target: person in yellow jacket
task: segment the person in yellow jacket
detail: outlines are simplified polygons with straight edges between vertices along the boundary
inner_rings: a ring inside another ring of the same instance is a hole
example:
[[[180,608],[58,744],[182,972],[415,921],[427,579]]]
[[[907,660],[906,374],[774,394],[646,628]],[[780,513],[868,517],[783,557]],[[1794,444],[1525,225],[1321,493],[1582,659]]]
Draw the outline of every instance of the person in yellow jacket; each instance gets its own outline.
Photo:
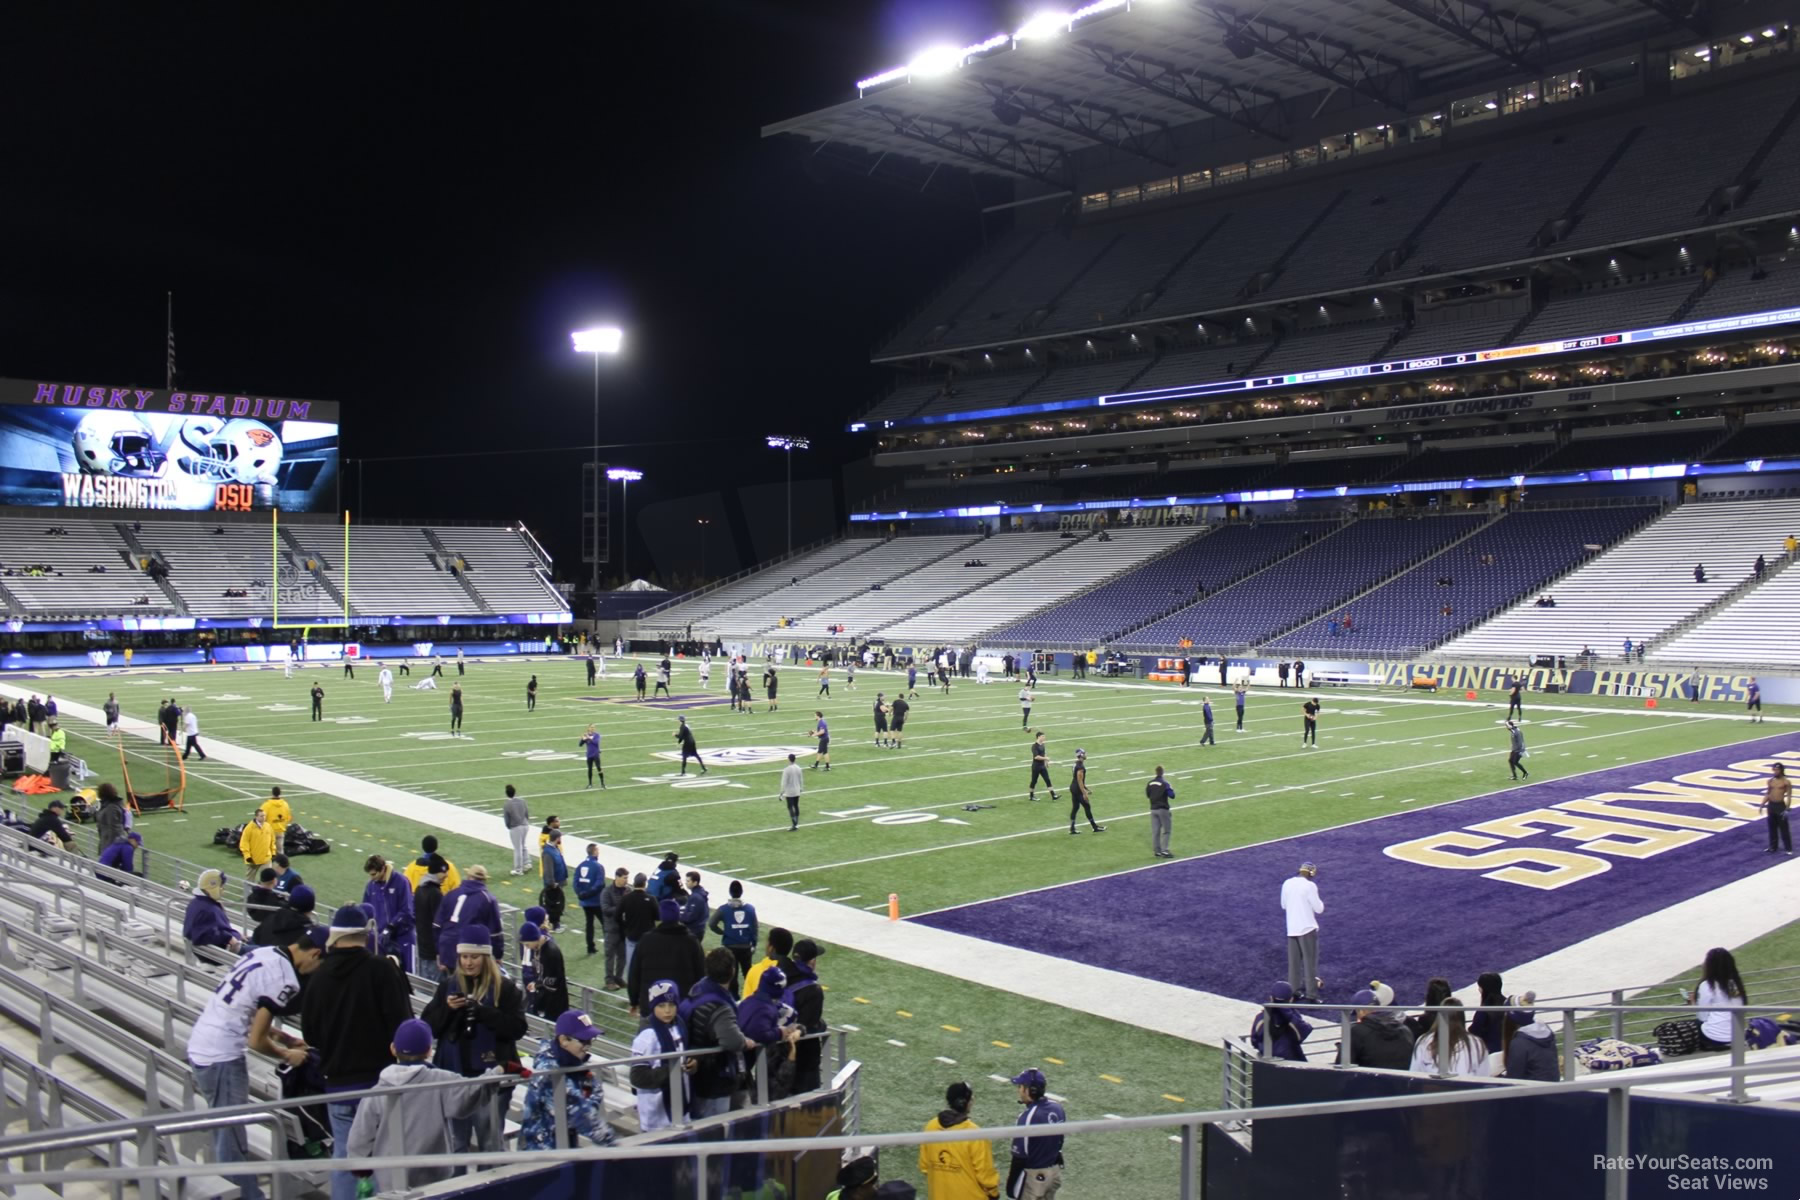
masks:
[[[256,878],[262,868],[269,865],[276,851],[277,842],[271,831],[271,827],[263,810],[259,808],[253,815],[252,821],[244,827],[239,843],[239,849],[244,858],[251,878]]]
[[[1000,1195],[1000,1183],[990,1140],[972,1137],[969,1141],[931,1143],[920,1146],[918,1167],[926,1182],[926,1200],[992,1200]],[[973,1092],[967,1083],[959,1081],[948,1086],[945,1096],[947,1107],[924,1126],[926,1133],[955,1129],[979,1129],[969,1116]]]
[[[428,861],[431,856],[440,852],[437,837],[428,834],[422,838],[420,855],[402,871],[415,893],[428,872]],[[449,869],[441,886],[442,894],[447,895],[460,886],[461,875],[454,863],[449,861],[447,856],[443,856]]]
[[[51,721],[48,727],[49,762],[59,761],[65,757],[67,752],[67,732],[61,728],[57,722]]]
[[[291,808],[286,800],[282,798],[280,786],[271,787],[271,796],[261,804],[260,811],[266,819],[274,840],[275,850],[279,851],[284,842],[286,829],[293,820]]]

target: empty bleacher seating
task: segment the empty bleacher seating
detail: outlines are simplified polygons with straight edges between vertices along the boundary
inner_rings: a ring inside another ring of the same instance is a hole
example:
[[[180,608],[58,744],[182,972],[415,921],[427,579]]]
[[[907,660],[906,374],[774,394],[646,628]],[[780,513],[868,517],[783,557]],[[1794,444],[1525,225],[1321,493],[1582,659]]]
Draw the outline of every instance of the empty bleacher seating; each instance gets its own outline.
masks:
[[[867,552],[833,567],[785,576],[790,585],[708,618],[707,627],[721,632],[746,635],[778,628],[782,619],[798,620],[829,605],[851,600],[938,559],[969,549],[977,540],[974,534],[912,536],[878,543]]]
[[[1058,645],[1098,646],[1118,634],[1192,602],[1202,589],[1219,590],[1330,531],[1335,524],[1326,520],[1227,525],[1074,599],[995,632],[989,642],[1022,647]]]
[[[1448,481],[1468,479],[1502,479],[1534,469],[1554,449],[1554,434],[1521,434],[1498,443],[1464,447],[1452,442],[1427,445],[1421,452],[1384,477],[1388,482],[1422,481]],[[1494,439],[1478,439],[1490,443]]]
[[[1772,559],[1781,553],[1784,536],[1800,525],[1800,502],[1785,500],[1687,504],[1672,511],[1550,587],[1556,607],[1538,609],[1530,595],[1509,610],[1441,647],[1447,657],[1495,655],[1513,658],[1541,653],[1573,657],[1587,646],[1604,656],[1619,654],[1627,637],[1635,643],[1654,638],[1710,604],[1749,576],[1758,553]],[[1694,582],[1695,565],[1705,566],[1706,582]]]
[[[1346,656],[1404,654],[1426,650],[1527,595],[1533,597],[1551,581],[1593,555],[1587,545],[1611,545],[1656,514],[1654,505],[1517,512],[1506,516],[1452,548],[1430,558],[1351,602],[1268,643],[1265,649],[1282,654]],[[1347,613],[1353,619],[1348,631],[1332,625]]]
[[[1194,527],[1168,526],[1112,529],[1106,541],[1095,535],[1071,543],[1058,552],[963,595],[885,628],[881,635],[893,641],[964,641],[1066,598],[1168,551],[1200,533]]]
[[[288,547],[272,548],[268,529],[238,522],[222,526],[193,521],[150,520],[139,522],[134,537],[145,549],[158,553],[169,566],[168,584],[180,595],[188,612],[211,617],[268,616],[271,612],[278,554],[295,578],[306,579],[303,560]],[[325,618],[342,615],[341,605],[322,589],[291,586],[281,594],[282,619]],[[226,596],[227,591],[245,593],[241,596]]]
[[[837,625],[858,636],[878,634],[901,619],[1012,572],[1035,559],[1069,544],[1056,533],[1016,533],[980,539],[891,576],[877,591],[865,586],[860,593],[826,601],[811,615],[802,615],[782,636],[827,636],[827,626]],[[791,603],[798,608],[809,594],[818,595],[804,583]],[[888,543],[887,552],[905,553],[911,538]],[[963,565],[974,559],[986,564],[977,568]],[[764,629],[774,626],[774,620],[765,620]]]
[[[1381,581],[1479,528],[1488,518],[1487,514],[1365,519],[1354,522],[1240,582],[1117,639],[1119,645],[1147,650],[1167,649],[1189,638],[1201,653],[1220,650],[1235,651],[1259,644],[1316,615],[1332,610]]]
[[[1569,121],[1494,130],[1495,138],[1354,172],[1297,172],[1267,187],[1216,189],[1182,205],[1063,230],[1019,230],[1000,238],[883,346],[884,357],[982,345],[1026,334],[1048,334],[1228,308],[1249,298],[1276,299],[1354,289],[1381,278],[1375,264],[1385,251],[1399,251],[1395,276],[1445,272],[1527,259],[1547,245],[1599,248],[1706,224],[1702,212],[1716,189],[1732,183],[1782,119],[1791,99],[1794,75],[1789,71],[1749,77],[1656,103],[1594,114],[1571,108]],[[1789,127],[1762,163],[1744,214],[1791,208],[1792,183],[1800,180],[1800,127]]]
[[[58,510],[46,510],[42,517],[0,517],[0,569],[8,572],[0,581],[27,611],[58,614],[145,613],[169,612],[175,607],[149,576],[136,569],[117,530],[108,522],[80,520]],[[30,574],[28,569],[39,566],[49,569],[41,575]],[[136,605],[139,596],[148,596],[150,605]],[[50,528],[67,529],[67,534],[48,534]],[[104,567],[104,573],[93,573],[94,566]]]
[[[1725,425],[1723,417],[1714,416],[1647,428],[1632,426],[1604,426],[1577,430],[1571,440],[1539,464],[1537,469],[1546,473],[1593,470],[1607,468],[1700,461],[1707,450],[1724,437]]]
[[[428,532],[445,550],[462,558],[467,565],[462,574],[496,613],[528,613],[564,609],[562,598],[549,586],[544,573],[546,564],[521,533],[505,527],[458,526],[433,528]]]
[[[1755,669],[1762,666],[1800,666],[1800,571],[1790,566],[1698,623],[1655,647],[1647,657],[1674,666],[1705,663],[1739,664]],[[1800,514],[1795,527],[1800,531]]]
[[[692,596],[679,598],[645,614],[660,626],[673,628],[692,623],[704,623],[716,614],[788,586],[793,579],[808,577],[865,552],[879,544],[879,539],[872,537],[840,539]]]

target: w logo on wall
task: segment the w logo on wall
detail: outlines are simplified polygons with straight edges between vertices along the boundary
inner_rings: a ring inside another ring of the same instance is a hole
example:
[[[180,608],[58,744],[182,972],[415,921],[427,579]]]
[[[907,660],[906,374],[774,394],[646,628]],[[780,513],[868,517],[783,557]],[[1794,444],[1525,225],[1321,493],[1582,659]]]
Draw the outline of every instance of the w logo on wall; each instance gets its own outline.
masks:
[[[87,657],[91,665],[101,667],[108,665],[113,654],[112,650],[91,650],[87,652]]]

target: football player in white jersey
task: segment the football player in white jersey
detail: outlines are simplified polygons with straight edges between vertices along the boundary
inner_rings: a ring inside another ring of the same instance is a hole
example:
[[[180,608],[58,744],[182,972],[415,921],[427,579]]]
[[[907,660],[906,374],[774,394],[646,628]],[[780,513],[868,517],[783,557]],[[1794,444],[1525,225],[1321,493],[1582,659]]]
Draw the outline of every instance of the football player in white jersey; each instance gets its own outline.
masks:
[[[384,698],[384,703],[391,703],[393,684],[392,670],[384,666],[379,673],[378,678]]]
[[[328,930],[315,924],[294,931],[291,945],[256,948],[242,958],[215,991],[192,1027],[186,1054],[207,1105],[218,1108],[249,1103],[248,1051],[255,1050],[299,1067],[306,1061],[308,1048],[302,1040],[275,1028],[275,1018],[296,1005],[300,992],[300,977],[311,973],[322,959]],[[246,1127],[240,1125],[217,1129],[214,1134],[214,1160],[220,1164],[249,1161]],[[261,1200],[263,1194],[255,1175],[228,1180],[240,1188],[243,1200]]]

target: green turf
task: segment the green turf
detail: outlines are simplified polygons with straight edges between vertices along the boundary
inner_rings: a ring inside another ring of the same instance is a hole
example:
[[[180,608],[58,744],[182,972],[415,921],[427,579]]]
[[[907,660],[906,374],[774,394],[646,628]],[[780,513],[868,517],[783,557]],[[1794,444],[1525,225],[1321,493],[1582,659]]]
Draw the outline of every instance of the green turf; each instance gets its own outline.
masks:
[[[676,714],[633,702],[621,671],[589,690],[579,660],[472,662],[464,679],[467,737],[448,739],[448,691],[414,692],[400,676],[392,704],[383,705],[372,667],[347,680],[334,667],[284,679],[279,669],[80,673],[32,682],[95,707],[115,690],[128,715],[149,719],[168,694],[200,715],[203,740],[230,741],[485,812],[498,812],[506,782],[528,796],[535,819],[559,813],[577,856],[586,838],[643,852],[679,849],[721,898],[724,875],[880,910],[894,892],[908,914],[1150,865],[1142,781],[1158,762],[1183,786],[1173,815],[1176,855],[1202,854],[1506,787],[1504,700],[1325,690],[1319,749],[1299,746],[1299,692],[1260,688],[1251,696],[1247,731],[1234,733],[1229,698],[1213,689],[1219,745],[1198,747],[1200,689],[1044,679],[1031,724],[1046,731],[1060,803],[1025,801],[1029,736],[1021,731],[1016,683],[957,681],[949,695],[921,687],[900,751],[872,746],[870,710],[878,690],[893,698],[899,677],[864,671],[854,691],[833,671],[833,697],[816,700],[816,670],[784,669],[780,712],[770,713],[760,687],[750,716],[719,706],[686,710],[703,752],[750,746],[807,748],[816,707],[832,722],[833,771],[808,771],[801,831],[789,834],[775,764],[713,767],[704,778],[674,776]],[[860,1026],[852,1052],[868,1064],[867,1129],[919,1128],[938,1108],[945,1083],[963,1077],[977,1086],[977,1120],[1004,1125],[1015,1111],[1010,1089],[987,1078],[1042,1064],[1075,1118],[1210,1107],[1219,1092],[1219,1056],[1206,1048],[836,947],[822,962],[830,1020]],[[416,819],[298,790],[240,768],[193,760],[185,814],[150,814],[141,825],[154,851],[230,867],[236,856],[209,843],[214,828],[240,822],[273,782],[284,786],[299,821],[333,840],[334,853],[296,862],[327,906],[360,895],[365,854],[410,855],[429,828]],[[1785,726],[1753,727],[1738,719],[1658,719],[1638,699],[1534,698],[1526,709],[1533,781],[1747,739]],[[1166,1188],[1176,1146],[1156,1135],[1097,1139],[1070,1156],[1080,1179],[1109,1178],[1146,1195]],[[461,866],[485,862],[502,900],[528,906],[537,889],[507,875],[509,851],[439,832],[444,851]],[[1065,785],[1076,746],[1086,748],[1102,836],[1068,837]],[[591,721],[603,731],[608,789],[586,789],[577,741]],[[112,778],[118,755],[77,719],[70,747]],[[161,778],[159,752],[140,742],[130,752],[140,791]],[[598,984],[598,959],[582,957],[579,937],[564,936],[575,980]],[[315,680],[325,686],[327,723],[309,721],[307,691]],[[1732,715],[1726,705],[1678,705],[1681,718]],[[692,665],[677,665],[676,694],[698,692]],[[540,677],[538,711],[525,711],[525,679]],[[764,924],[783,922],[764,904]]]

